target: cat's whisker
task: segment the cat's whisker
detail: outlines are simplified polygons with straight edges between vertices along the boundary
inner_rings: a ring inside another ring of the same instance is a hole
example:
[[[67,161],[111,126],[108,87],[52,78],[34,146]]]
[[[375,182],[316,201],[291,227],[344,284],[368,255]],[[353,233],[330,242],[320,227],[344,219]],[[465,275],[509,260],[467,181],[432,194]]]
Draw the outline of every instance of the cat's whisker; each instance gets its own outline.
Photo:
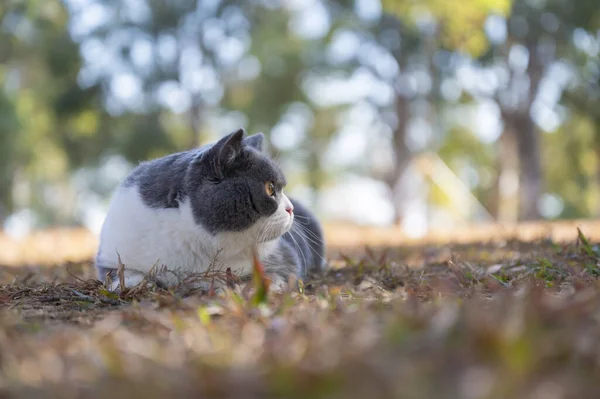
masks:
[[[303,272],[308,268],[308,263],[306,259],[305,255],[296,239],[294,238],[293,234],[290,233],[292,232],[288,232],[288,233],[293,241],[299,253],[302,257],[304,263],[302,268]]]
[[[258,233],[256,237],[256,241],[255,245],[259,245],[261,243],[261,239],[263,232],[266,227],[268,221],[261,225],[258,231]]]
[[[295,217],[303,219],[310,220],[310,218],[305,216],[299,215],[296,214]]]
[[[304,226],[300,224],[296,224],[295,226],[302,230],[302,231],[307,234],[311,236],[310,237],[306,236],[306,238],[311,238],[313,243],[318,244],[323,244],[323,239],[318,236],[313,232],[305,226]]]
[[[308,217],[295,214],[294,216],[295,220],[298,218],[298,222],[306,226],[310,225],[312,221],[313,222],[314,222],[313,218]]]
[[[277,149],[279,150],[276,150],[276,152],[272,157],[272,158],[275,162],[279,164],[280,158],[281,150]]]
[[[297,219],[298,217],[298,215],[295,215],[294,218],[294,222],[297,222],[304,225],[307,225],[311,222],[308,220],[304,220],[304,221],[301,219]]]
[[[304,230],[303,231],[302,226],[298,225],[295,226],[299,228],[299,230],[295,230],[296,233],[300,235],[306,240],[311,243],[318,246],[322,245],[322,240],[317,238],[320,242],[317,242],[316,240],[309,237],[305,234],[310,231]],[[316,251],[311,247],[311,251],[318,256],[321,260],[326,261],[324,257],[322,256]]]
[[[313,244],[317,246],[322,246],[322,241],[323,240],[319,240],[320,242],[307,236],[306,231],[300,230],[295,230],[295,232],[301,236],[308,242]],[[323,257],[315,250],[311,247],[313,253],[314,253],[318,256],[324,261],[325,261],[324,257]]]
[[[266,236],[272,223],[272,221],[271,220],[267,220],[263,225],[259,231],[258,239],[258,243],[257,244],[263,243]]]
[[[261,236],[260,237],[260,243],[263,243],[271,239],[271,233],[272,227],[276,224],[276,220],[270,219],[268,219],[265,224],[264,227],[265,227]]]

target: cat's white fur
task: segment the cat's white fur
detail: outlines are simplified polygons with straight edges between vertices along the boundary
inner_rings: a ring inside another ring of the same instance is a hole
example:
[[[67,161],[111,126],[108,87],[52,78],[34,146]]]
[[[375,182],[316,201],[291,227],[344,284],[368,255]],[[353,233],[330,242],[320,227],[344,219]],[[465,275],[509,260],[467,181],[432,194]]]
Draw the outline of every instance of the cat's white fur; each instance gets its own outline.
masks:
[[[178,270],[184,272],[203,272],[211,265],[217,254],[219,263],[226,265],[235,273],[248,274],[252,269],[252,251],[256,250],[260,258],[276,250],[276,240],[291,228],[294,217],[293,212],[289,213],[285,210],[293,207],[289,199],[283,194],[277,210],[271,217],[261,219],[246,231],[220,233],[214,236],[195,222],[189,201],[185,200],[181,202],[179,208],[155,209],[148,207],[143,201],[136,186],[125,187],[120,186],[114,194],[100,234],[101,245],[97,257],[100,265],[111,268],[118,268],[118,253],[125,268],[148,273],[154,265],[165,266],[170,270]],[[143,275],[137,274],[126,274],[126,286],[131,287],[142,281]],[[110,289],[116,289],[119,281],[115,281]]]

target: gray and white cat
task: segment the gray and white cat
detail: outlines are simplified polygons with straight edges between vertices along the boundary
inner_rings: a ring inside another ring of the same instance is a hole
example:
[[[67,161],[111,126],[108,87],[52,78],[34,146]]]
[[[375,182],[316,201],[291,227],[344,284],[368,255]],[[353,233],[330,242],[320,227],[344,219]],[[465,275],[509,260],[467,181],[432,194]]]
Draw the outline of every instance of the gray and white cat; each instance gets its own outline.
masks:
[[[99,278],[104,281],[108,272],[113,282],[111,289],[116,289],[119,283],[115,272],[119,264],[118,255],[125,266],[125,286],[130,287],[139,283],[154,265],[164,265],[170,270],[182,272],[204,272],[215,259],[238,276],[247,278],[252,272],[253,250],[257,253],[276,289],[283,288],[290,274],[303,277],[310,271],[320,271],[324,266],[324,247],[321,227],[314,215],[295,201],[289,199],[282,191],[287,182],[281,170],[263,151],[264,137],[261,133],[246,137],[242,128],[213,144],[142,163],[136,167],[115,191],[101,231],[96,263]],[[166,279],[160,283],[167,286],[175,284],[173,280]]]

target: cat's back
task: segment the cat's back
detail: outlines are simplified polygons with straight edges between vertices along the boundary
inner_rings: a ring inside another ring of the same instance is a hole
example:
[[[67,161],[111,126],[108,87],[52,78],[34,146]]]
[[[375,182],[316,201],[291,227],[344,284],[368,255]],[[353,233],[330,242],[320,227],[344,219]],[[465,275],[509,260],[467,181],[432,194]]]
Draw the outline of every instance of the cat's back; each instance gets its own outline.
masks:
[[[184,194],[184,179],[190,163],[196,155],[205,149],[201,148],[199,149],[176,153],[159,158],[143,162],[133,169],[129,175],[124,179],[119,188],[135,187],[139,192],[142,199],[147,206],[158,209],[176,207],[178,203],[174,200],[181,198],[172,198],[176,194]]]
[[[161,216],[165,214],[164,210],[175,209],[179,207],[185,193],[184,186],[184,179],[186,170],[193,155],[192,150],[168,155],[160,158],[142,162],[134,168],[113,193],[105,222],[105,226],[109,227],[117,221],[123,221],[138,227],[148,223],[155,223]]]
[[[192,231],[198,233],[191,211],[184,203],[186,194],[184,188],[185,172],[196,151],[187,151],[144,162],[140,164],[126,177],[113,194],[105,220],[100,233],[100,244],[97,256],[97,263],[104,267],[112,268],[116,266],[118,251],[124,262],[136,262],[130,266],[145,270],[150,267],[160,258],[164,261],[169,257],[174,261],[184,262],[188,259],[179,259],[177,254],[186,254],[179,247],[188,243]]]

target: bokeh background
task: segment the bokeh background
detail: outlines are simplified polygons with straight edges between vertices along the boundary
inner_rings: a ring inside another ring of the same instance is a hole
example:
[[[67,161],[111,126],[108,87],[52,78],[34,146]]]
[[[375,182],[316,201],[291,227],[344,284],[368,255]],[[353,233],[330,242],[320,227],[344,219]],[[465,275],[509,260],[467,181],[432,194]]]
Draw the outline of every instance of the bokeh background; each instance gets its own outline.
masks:
[[[58,226],[81,226],[98,233],[113,189],[137,162],[212,141],[242,126],[251,134],[261,131],[268,135],[270,148],[283,167],[290,183],[288,193],[311,205],[324,221],[381,226],[399,225],[409,235],[420,236],[435,228],[449,228],[468,223],[598,217],[600,213],[600,3],[596,0],[358,0],[354,1],[274,0],[1,0],[0,5],[0,225],[8,236],[21,237],[36,229]]]

